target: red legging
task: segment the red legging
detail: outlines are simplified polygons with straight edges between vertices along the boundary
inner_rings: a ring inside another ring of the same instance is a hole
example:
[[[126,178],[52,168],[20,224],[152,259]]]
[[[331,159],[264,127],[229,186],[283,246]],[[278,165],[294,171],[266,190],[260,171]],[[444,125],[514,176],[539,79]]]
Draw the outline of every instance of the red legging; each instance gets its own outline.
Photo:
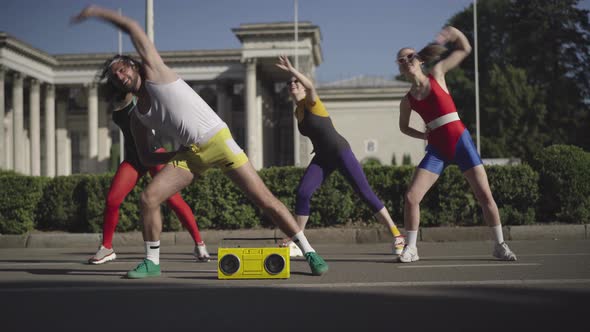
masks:
[[[104,212],[103,231],[103,240],[102,245],[107,248],[112,248],[112,242],[115,230],[119,220],[119,208],[125,198],[135,186],[139,180],[144,174],[141,173],[130,163],[124,160],[119,166],[111,184],[106,200],[106,204]],[[195,243],[201,243],[202,239],[194,216],[191,209],[185,201],[181,197],[180,193],[177,193],[167,199],[166,203],[175,213],[183,225],[189,232]],[[164,165],[159,165],[148,168],[152,177],[164,167]]]

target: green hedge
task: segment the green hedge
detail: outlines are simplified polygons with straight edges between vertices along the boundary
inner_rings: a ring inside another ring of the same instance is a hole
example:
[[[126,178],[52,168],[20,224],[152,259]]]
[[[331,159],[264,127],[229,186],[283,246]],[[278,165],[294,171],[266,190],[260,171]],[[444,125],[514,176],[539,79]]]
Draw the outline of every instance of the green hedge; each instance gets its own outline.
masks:
[[[558,147],[548,149],[546,153],[537,158],[538,165],[502,166],[486,167],[491,188],[499,208],[504,225],[522,225],[539,221],[588,222],[588,198],[590,193],[588,171],[588,154],[578,149]],[[74,232],[101,232],[105,200],[113,174],[63,176],[52,178],[22,176],[9,172],[0,172],[0,233],[9,234],[25,233],[33,229],[48,231],[55,230]],[[259,227],[272,227],[270,220],[241,193],[234,184],[218,170],[211,170],[181,193],[194,212],[201,229],[233,229]],[[480,209],[466,181],[456,166],[450,166],[425,197],[421,205],[421,221],[423,226],[460,225],[483,225]],[[372,213],[362,202],[342,176],[335,172],[312,197],[312,210],[309,227],[341,225],[352,223],[375,223]],[[375,192],[382,200],[396,222],[403,225],[403,198],[416,168],[409,166],[374,166],[365,168],[366,175]],[[268,187],[290,210],[294,209],[296,188],[305,169],[292,167],[276,167],[260,170],[260,175]],[[121,205],[118,232],[141,230],[139,196],[150,178],[143,178]],[[176,231],[182,228],[173,211],[163,206],[164,230]]]
[[[539,188],[541,195],[537,211],[539,220],[547,222],[586,223],[590,222],[590,154],[577,146],[554,145],[543,149],[535,156],[532,165],[539,173]]]
[[[45,186],[49,179],[41,177],[24,176],[9,172],[4,172],[0,177],[0,234],[22,234],[30,231],[34,229],[36,225],[36,218],[35,209],[41,199],[43,187]]]
[[[232,229],[245,228],[250,228],[259,224],[257,213],[256,211],[237,187],[221,172],[215,169],[209,171],[196,182],[182,191],[182,196],[193,209],[197,219],[198,225],[201,228]]]
[[[530,166],[524,165],[519,167],[507,166],[496,166],[486,167],[491,189],[494,197],[499,208],[500,216],[503,224],[508,225],[522,225],[535,223],[537,220],[535,213],[536,203],[540,197],[538,184],[539,176]],[[477,212],[481,215],[481,208]]]

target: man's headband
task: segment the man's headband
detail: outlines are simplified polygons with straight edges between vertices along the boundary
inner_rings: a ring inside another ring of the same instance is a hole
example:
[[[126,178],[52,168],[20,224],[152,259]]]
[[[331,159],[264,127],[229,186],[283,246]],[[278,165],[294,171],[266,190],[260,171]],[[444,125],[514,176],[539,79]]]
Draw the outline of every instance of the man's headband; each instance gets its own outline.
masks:
[[[136,63],[132,60],[123,58],[124,57],[119,57],[114,59],[109,63],[108,67],[110,68],[113,64],[114,64],[118,62],[125,61],[129,60],[130,64],[134,65]]]

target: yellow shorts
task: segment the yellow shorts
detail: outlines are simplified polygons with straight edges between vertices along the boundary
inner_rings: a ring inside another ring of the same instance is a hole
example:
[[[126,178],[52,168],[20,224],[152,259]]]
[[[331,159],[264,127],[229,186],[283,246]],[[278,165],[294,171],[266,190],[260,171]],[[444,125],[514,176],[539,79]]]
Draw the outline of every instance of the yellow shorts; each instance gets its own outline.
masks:
[[[210,139],[199,147],[195,144],[190,145],[188,150],[177,153],[170,163],[175,166],[189,171],[198,175],[213,167],[218,167],[225,172],[238,168],[248,162],[248,158],[244,152],[234,140],[228,128],[225,127],[218,132]]]

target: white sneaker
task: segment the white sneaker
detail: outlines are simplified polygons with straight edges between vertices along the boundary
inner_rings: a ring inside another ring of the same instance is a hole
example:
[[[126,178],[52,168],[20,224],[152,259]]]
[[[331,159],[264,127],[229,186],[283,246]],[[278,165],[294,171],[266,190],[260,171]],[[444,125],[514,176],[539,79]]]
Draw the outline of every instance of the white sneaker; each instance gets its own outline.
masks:
[[[288,245],[290,254],[290,257],[301,257],[303,256],[303,252],[301,250],[294,242],[290,241]]]
[[[400,236],[396,236],[392,245],[392,251],[394,255],[398,255],[399,256],[402,252],[404,248],[405,244],[405,239],[401,234]]]
[[[399,257],[399,261],[404,263],[408,263],[418,261],[419,259],[417,248],[418,247],[410,247],[406,245],[403,250]]]
[[[116,255],[113,249],[108,249],[101,245],[95,255],[91,257],[88,261],[89,264],[97,265],[105,263],[116,259]]]
[[[495,245],[493,253],[493,256],[501,260],[508,261],[516,261],[517,259],[516,255],[513,253],[505,242],[498,244]]]
[[[200,263],[201,262],[209,262],[210,260],[210,256],[204,243],[200,244],[198,244],[194,249],[194,255]]]

